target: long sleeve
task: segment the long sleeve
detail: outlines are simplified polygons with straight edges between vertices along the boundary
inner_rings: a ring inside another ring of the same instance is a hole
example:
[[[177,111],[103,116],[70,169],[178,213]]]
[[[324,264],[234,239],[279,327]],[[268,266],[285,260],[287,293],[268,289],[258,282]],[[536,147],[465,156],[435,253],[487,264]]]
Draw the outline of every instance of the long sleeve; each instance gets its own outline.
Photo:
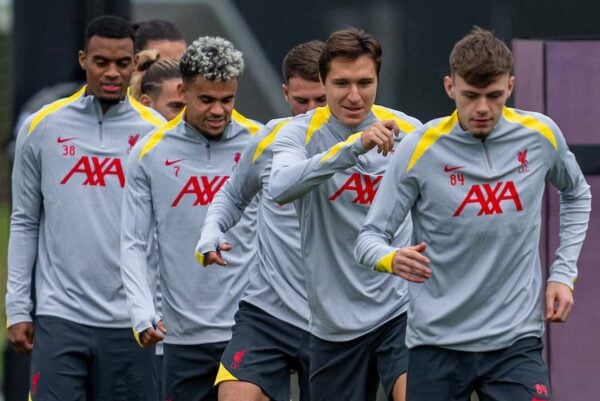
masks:
[[[273,146],[273,160],[272,171],[269,183],[271,195],[278,202],[287,203],[300,197],[331,177],[334,173],[343,171],[357,163],[358,156],[366,152],[361,143],[360,138],[361,132],[350,135],[346,140],[338,143],[326,151],[308,158],[305,143],[305,129],[295,121],[282,129]]]
[[[558,145],[558,151],[555,155],[554,163],[548,175],[549,181],[560,190],[560,212],[559,245],[555,254],[555,259],[550,268],[550,275],[547,281],[556,281],[567,285],[572,288],[577,276],[577,262],[585,237],[589,221],[589,215],[591,211],[591,191],[573,155],[569,150],[562,134],[558,131],[557,139]]]
[[[152,268],[148,263],[148,244],[151,240],[153,215],[152,208],[151,185],[138,157],[141,146],[136,146],[130,155],[126,170],[126,185],[123,198],[121,232],[121,273],[127,297],[127,304],[134,330],[139,334],[160,320],[155,308],[153,300],[153,292],[149,284],[155,285],[155,273],[148,270]]]
[[[417,181],[406,173],[406,162],[410,156],[404,140],[399,146],[392,157],[377,194],[370,208],[363,226],[356,241],[355,256],[359,264],[378,271],[387,272],[392,272],[392,259],[399,246],[406,246],[412,231],[412,225],[407,217],[415,200],[419,194]]]
[[[196,249],[196,254],[202,255],[208,252],[215,251],[225,238],[225,233],[235,225],[240,220],[245,209],[262,187],[261,180],[261,173],[264,168],[263,159],[253,160],[256,150],[263,136],[258,134],[244,150],[232,176],[228,180],[221,190],[216,195],[207,212]]]
[[[33,306],[31,291],[33,276],[33,270],[36,259],[43,200],[41,189],[41,168],[38,154],[39,150],[35,148],[36,138],[30,135],[42,135],[43,126],[39,126],[35,132],[28,134],[29,124],[27,123],[22,128],[18,136],[12,181],[13,205],[10,228],[10,236],[8,250],[8,275],[6,301],[7,325],[11,325],[21,322],[27,322],[32,321],[31,313]]]

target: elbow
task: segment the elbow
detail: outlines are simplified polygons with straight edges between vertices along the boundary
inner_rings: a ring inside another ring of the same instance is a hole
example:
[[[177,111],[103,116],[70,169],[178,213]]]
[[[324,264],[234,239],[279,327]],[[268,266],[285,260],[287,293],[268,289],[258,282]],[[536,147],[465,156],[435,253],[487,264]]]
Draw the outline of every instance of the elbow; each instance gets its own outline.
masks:
[[[285,185],[285,184],[281,178],[275,175],[271,177],[269,183],[269,192],[274,201],[281,204],[285,204],[290,202],[294,200],[293,194],[291,192],[289,186]]]

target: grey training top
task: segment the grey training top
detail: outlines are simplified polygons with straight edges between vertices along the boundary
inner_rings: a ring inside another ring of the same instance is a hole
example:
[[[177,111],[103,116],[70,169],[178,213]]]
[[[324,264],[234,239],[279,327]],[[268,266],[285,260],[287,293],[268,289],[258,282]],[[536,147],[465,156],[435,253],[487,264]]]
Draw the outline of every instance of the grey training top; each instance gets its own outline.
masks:
[[[36,310],[37,315],[51,315],[85,325],[114,328],[130,326],[119,264],[119,235],[122,191],[125,184],[125,164],[127,155],[138,140],[156,126],[165,122],[159,115],[128,96],[103,113],[98,99],[93,96],[85,96],[85,87],[70,97],[59,100],[43,108],[28,119],[19,133],[12,183],[13,189],[13,207],[8,259],[9,268],[6,301],[8,324],[31,321],[32,302],[31,298],[32,274],[35,264]]]
[[[183,113],[153,132],[132,150],[126,174],[128,182],[123,201],[123,218],[121,236],[122,275],[127,295],[128,307],[135,332],[140,333],[160,320],[153,301],[152,292],[155,282],[148,282],[149,272],[144,253],[152,228],[155,223],[158,246],[163,320],[167,329],[165,344],[202,344],[229,340],[239,301],[255,261],[256,245],[256,207],[249,207],[241,221],[227,234],[227,241],[233,245],[233,250],[224,256],[229,263],[226,267],[214,266],[205,268],[198,264],[194,252],[197,236],[203,224],[206,212],[214,197],[236,168],[244,148],[261,125],[246,119],[234,112],[230,123],[218,140],[208,139],[184,120]]]
[[[368,152],[361,145],[360,132],[377,120],[395,119],[402,132],[400,138],[420,125],[419,121],[400,112],[375,105],[359,127],[347,127],[334,117],[326,106],[296,117],[281,129],[273,146],[273,164],[269,190],[275,201],[284,203],[294,200],[300,224],[302,253],[307,265],[307,289],[311,316],[309,331],[316,336],[329,341],[348,341],[372,330],[406,311],[408,304],[406,283],[397,277],[383,274],[359,266],[353,256],[354,243],[389,160],[374,149]],[[410,236],[410,225],[398,237],[399,243],[408,243]]]
[[[258,267],[255,273],[251,275],[248,286],[242,300],[252,304],[279,319],[307,331],[309,313],[306,291],[306,274],[300,248],[300,229],[293,204],[281,204],[274,201],[268,190],[268,182],[271,170],[272,156],[272,143],[280,131],[291,119],[278,119],[270,122],[250,143],[243,153],[239,164],[230,180],[226,183],[209,208],[197,249],[200,254],[215,250],[221,242],[223,236],[240,218],[244,210],[256,194],[260,193],[257,228],[258,244]]]
[[[485,140],[476,139],[461,129],[456,112],[448,117],[432,121],[409,136],[397,149],[357,242],[356,254],[361,263],[380,270],[391,271],[391,259],[398,248],[389,244],[395,229],[410,210],[413,217],[415,243],[425,242],[428,246],[424,253],[431,261],[432,275],[424,284],[409,284],[410,300],[407,346],[431,345],[463,351],[481,352],[505,348],[524,337],[541,336],[544,328],[539,249],[542,199],[547,180],[560,190],[560,241],[549,279],[572,287],[577,273],[576,263],[586,231],[591,202],[590,190],[559,129],[552,120],[541,114],[505,108],[498,124]]]

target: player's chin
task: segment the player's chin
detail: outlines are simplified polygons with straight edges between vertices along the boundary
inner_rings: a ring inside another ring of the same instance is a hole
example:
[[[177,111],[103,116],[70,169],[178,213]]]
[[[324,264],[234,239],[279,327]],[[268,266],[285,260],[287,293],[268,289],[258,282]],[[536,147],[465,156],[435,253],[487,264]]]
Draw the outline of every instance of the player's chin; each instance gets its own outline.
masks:
[[[97,97],[99,101],[104,103],[115,104],[122,100],[125,96],[125,92],[121,93],[117,93],[98,93]]]

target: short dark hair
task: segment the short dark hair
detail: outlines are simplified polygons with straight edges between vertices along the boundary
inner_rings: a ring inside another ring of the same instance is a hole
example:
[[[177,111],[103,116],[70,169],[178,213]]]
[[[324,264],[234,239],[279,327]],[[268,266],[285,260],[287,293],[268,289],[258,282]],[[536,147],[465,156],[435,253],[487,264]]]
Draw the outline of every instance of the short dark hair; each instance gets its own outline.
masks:
[[[336,58],[342,58],[348,60],[355,60],[361,56],[366,55],[372,59],[375,64],[377,78],[381,67],[382,49],[380,43],[373,35],[354,27],[350,27],[332,33],[326,42],[326,46],[319,59],[319,68],[321,80],[324,82],[329,70],[329,66],[332,60]]]
[[[158,40],[175,41],[183,41],[185,40],[182,33],[176,25],[169,21],[158,19],[145,21],[134,23],[133,27],[135,31],[135,49],[136,53],[148,49],[148,42],[153,40],[158,41]]]
[[[308,81],[319,82],[319,58],[326,44],[323,41],[313,40],[308,42],[302,43],[292,48],[283,59],[282,68],[283,81],[287,84],[291,78],[298,77]]]
[[[120,17],[113,15],[104,15],[93,19],[88,25],[84,37],[84,50],[86,50],[90,40],[93,36],[97,36],[105,38],[119,39],[130,38],[133,43],[135,33],[133,28],[128,21]]]
[[[494,35],[491,31],[475,26],[471,32],[454,45],[449,58],[450,71],[451,75],[458,75],[465,80],[467,84],[480,88],[485,87],[495,80],[499,76],[506,73],[511,73],[513,66],[513,57],[511,52],[505,43]]]
[[[139,53],[139,59],[136,69],[138,72],[132,79],[130,87],[132,96],[139,101],[142,95],[146,94],[153,98],[161,94],[162,88],[162,83],[172,79],[181,79],[178,61],[171,59],[161,59],[157,50],[152,49],[150,50],[145,50]]]

